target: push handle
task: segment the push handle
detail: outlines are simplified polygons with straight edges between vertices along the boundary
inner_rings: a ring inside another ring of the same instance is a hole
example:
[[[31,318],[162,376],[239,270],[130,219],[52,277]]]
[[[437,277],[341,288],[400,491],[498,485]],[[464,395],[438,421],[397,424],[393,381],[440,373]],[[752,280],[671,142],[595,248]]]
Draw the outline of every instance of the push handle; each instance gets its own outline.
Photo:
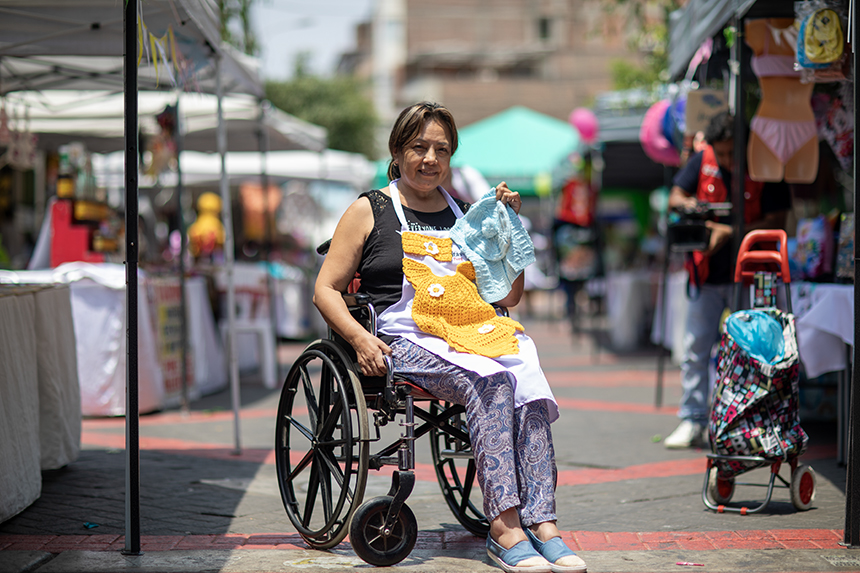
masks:
[[[738,254],[734,280],[736,284],[740,283],[745,279],[752,280],[756,270],[746,270],[746,266],[758,264],[774,265],[777,269],[783,283],[787,285],[791,281],[789,268],[787,242],[787,235],[785,231],[780,229],[761,229],[748,232],[742,241]],[[771,249],[754,251],[750,250],[753,246],[762,243],[779,243],[779,251]]]

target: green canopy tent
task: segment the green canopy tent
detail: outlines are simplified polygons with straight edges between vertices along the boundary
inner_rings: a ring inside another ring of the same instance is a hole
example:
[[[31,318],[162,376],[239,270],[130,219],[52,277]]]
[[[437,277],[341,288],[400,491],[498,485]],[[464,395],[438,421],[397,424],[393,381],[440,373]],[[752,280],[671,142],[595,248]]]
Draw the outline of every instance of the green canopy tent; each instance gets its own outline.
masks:
[[[574,170],[569,157],[579,147],[580,137],[576,129],[566,122],[521,106],[514,106],[504,111],[459,129],[459,147],[451,162],[455,166],[468,165],[479,171],[492,186],[505,180],[509,187],[525,196],[547,195],[554,189],[558,189],[572,174]]]

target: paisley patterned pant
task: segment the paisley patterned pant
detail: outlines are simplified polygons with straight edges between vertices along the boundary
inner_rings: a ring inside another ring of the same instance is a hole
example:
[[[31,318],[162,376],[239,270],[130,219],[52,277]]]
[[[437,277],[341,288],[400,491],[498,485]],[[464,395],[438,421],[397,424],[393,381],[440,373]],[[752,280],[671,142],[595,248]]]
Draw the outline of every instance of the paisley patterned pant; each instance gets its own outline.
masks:
[[[405,375],[415,384],[442,400],[465,406],[468,425],[477,472],[477,478],[483,494],[483,512],[491,520],[507,509],[517,508],[523,526],[555,520],[555,489],[557,473],[547,408],[543,400],[528,403],[519,408],[514,408],[514,380],[507,372],[484,377],[449,362],[405,339],[399,338],[391,344],[395,372]]]

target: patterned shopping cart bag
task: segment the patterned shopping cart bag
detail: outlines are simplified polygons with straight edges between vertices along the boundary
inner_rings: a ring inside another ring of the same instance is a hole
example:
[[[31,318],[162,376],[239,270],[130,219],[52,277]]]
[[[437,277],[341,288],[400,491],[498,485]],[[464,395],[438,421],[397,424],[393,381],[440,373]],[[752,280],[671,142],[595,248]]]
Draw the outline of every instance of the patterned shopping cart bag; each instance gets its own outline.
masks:
[[[799,368],[794,316],[772,307],[738,311],[729,316],[722,330],[717,370],[717,381],[708,429],[713,453],[725,456],[756,456],[772,462],[779,460],[787,461],[799,456],[805,451],[809,438],[801,428],[799,417],[798,382]],[[720,478],[727,479],[768,463],[717,459],[716,463]]]

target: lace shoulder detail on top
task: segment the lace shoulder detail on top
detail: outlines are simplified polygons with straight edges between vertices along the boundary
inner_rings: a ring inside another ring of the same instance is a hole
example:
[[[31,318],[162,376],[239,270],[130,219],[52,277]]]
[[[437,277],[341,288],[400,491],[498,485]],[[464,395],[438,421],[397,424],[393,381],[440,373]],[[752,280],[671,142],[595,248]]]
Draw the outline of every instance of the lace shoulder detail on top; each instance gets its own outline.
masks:
[[[387,206],[391,205],[391,198],[386,195],[377,189],[376,189],[361,193],[360,197],[366,197],[369,199],[372,209],[373,214],[375,219],[378,219],[382,214]]]

